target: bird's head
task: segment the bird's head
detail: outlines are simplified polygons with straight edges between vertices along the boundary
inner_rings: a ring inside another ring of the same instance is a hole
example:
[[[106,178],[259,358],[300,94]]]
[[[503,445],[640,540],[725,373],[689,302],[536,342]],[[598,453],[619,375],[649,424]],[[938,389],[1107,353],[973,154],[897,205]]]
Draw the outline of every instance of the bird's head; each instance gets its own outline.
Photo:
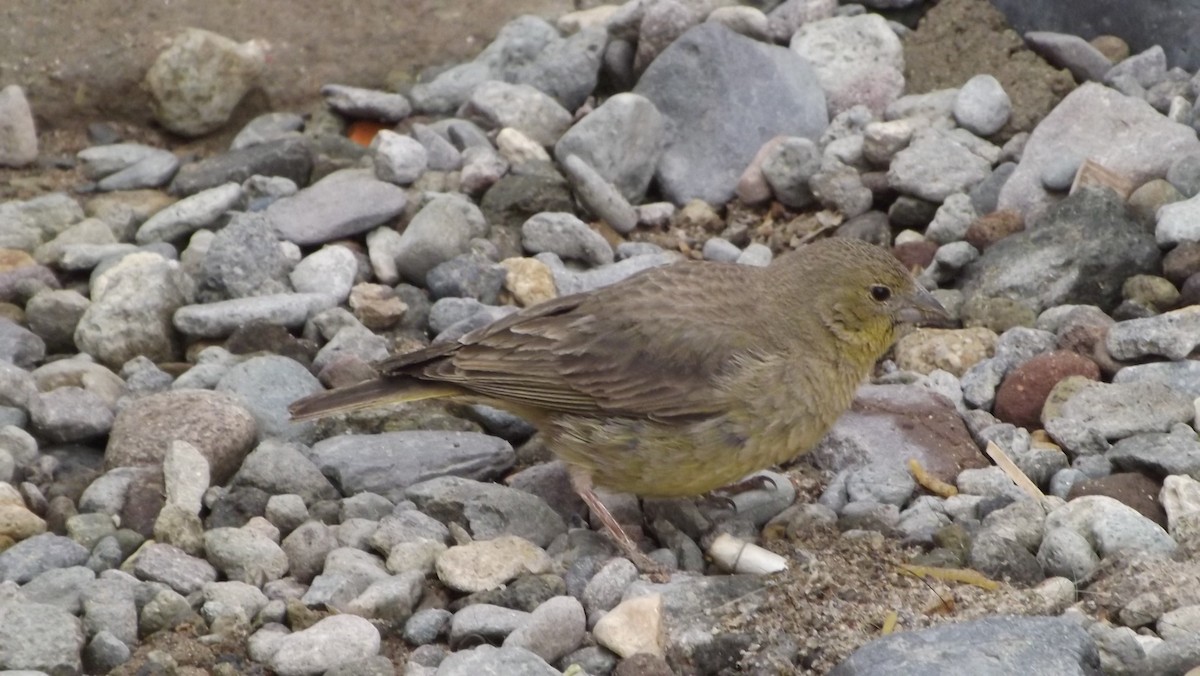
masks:
[[[784,273],[798,286],[793,292],[801,294],[819,316],[821,322],[841,344],[843,350],[856,353],[863,360],[872,363],[883,355],[897,339],[917,326],[943,324],[948,320],[948,314],[940,304],[889,251],[858,239],[831,238],[816,242],[780,260],[779,264],[793,269]]]

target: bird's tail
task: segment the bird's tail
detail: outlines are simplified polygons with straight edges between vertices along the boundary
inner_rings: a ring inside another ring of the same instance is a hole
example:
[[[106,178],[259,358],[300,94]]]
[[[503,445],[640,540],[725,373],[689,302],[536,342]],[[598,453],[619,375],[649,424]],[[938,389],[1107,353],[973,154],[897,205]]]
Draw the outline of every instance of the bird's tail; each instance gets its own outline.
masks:
[[[414,379],[380,378],[357,384],[311,395],[293,402],[288,408],[292,421],[302,421],[330,415],[397,403],[445,397],[460,393],[459,389],[453,386],[426,382]]]

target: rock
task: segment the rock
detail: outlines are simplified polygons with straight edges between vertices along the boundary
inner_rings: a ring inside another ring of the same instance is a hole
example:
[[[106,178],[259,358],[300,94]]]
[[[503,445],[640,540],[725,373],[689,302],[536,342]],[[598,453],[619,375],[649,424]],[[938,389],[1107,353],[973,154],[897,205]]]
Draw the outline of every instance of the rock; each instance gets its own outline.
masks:
[[[1111,308],[1119,301],[1119,287],[1106,280],[1123,280],[1135,274],[1151,274],[1157,270],[1160,253],[1148,234],[1127,216],[1125,206],[1113,192],[1095,189],[1082,189],[1047,211],[1042,219],[1026,230],[1006,237],[990,247],[964,271],[962,287],[968,298],[975,296],[1016,299],[1038,311],[1052,306],[1076,303]]]
[[[49,570],[81,565],[87,560],[88,552],[80,545],[68,538],[48,533],[42,533],[25,539],[0,552],[0,582],[11,581],[22,584]]]
[[[961,139],[944,132],[929,129],[916,132],[908,147],[896,153],[888,170],[888,184],[897,191],[939,204],[952,194],[964,192],[989,176],[991,163],[974,152]]]
[[[171,442],[175,440],[184,440],[196,447],[209,463],[214,483],[224,483],[241,464],[255,439],[256,425],[253,417],[227,394],[192,390],[176,390],[147,396],[139,400],[137,406],[125,406],[116,417],[105,453],[106,468],[159,465]]]
[[[400,185],[409,185],[416,181],[425,171],[428,164],[428,153],[424,145],[414,138],[383,129],[376,134],[369,148],[374,154],[375,176],[381,180]]]
[[[197,137],[222,127],[245,94],[249,91],[265,68],[266,56],[262,45],[255,41],[238,44],[220,35],[199,29],[189,28],[175,38],[167,49],[161,52],[147,73],[144,83],[149,91],[156,120],[169,130],[187,137]]]
[[[579,601],[569,596],[557,596],[538,606],[531,614],[528,620],[505,638],[504,646],[526,648],[549,663],[554,663],[578,647],[583,642],[586,632],[584,609]]]
[[[539,498],[522,491],[457,477],[445,476],[409,486],[406,495],[424,512],[444,523],[454,522],[464,527],[477,539],[486,539],[508,534],[526,538],[540,547],[548,546],[553,539],[566,530],[561,517]]]
[[[483,644],[469,650],[460,650],[449,655],[438,666],[437,672],[445,676],[469,676],[488,673],[503,674],[526,674],[530,676],[553,676],[560,673],[532,652],[518,647],[505,647],[497,648],[491,645]]]
[[[999,674],[997,660],[1004,664],[1020,664],[1031,673],[1048,673],[1083,676],[1100,672],[1100,659],[1094,642],[1078,624],[1066,618],[1048,617],[1025,617],[1000,615],[916,631],[903,632],[875,640],[858,649],[830,672],[830,676],[854,676],[871,674],[920,672],[932,676],[964,673]]]
[[[1092,453],[1107,450],[1106,440],[1117,440],[1143,432],[1166,432],[1174,424],[1187,421],[1195,414],[1190,399],[1158,383],[1105,384],[1074,376],[1061,380],[1051,392],[1043,409],[1042,419],[1046,432],[1071,453]]]
[[[390,183],[378,180],[368,172],[361,170],[345,170],[328,175],[292,196],[275,201],[266,210],[265,214],[277,234],[285,240],[302,245],[317,244],[368,231],[403,212],[407,203],[407,197],[402,189]]]
[[[406,490],[415,484],[448,474],[469,478],[490,479],[510,467],[516,458],[511,447],[506,441],[476,433],[427,431],[407,431],[368,435],[347,435],[328,438],[314,445],[310,454],[313,462],[347,495],[370,490],[395,501],[403,498]]]
[[[1129,97],[1096,83],[1086,83],[1071,93],[1035,128],[1028,141],[1017,168],[1001,190],[998,208],[1020,210],[1027,223],[1035,222],[1055,201],[1042,186],[1040,177],[1048,164],[1068,154],[1089,159],[1136,185],[1164,176],[1174,158],[1200,151],[1200,144],[1192,130],[1164,118],[1143,101]]]
[[[1030,48],[1036,52],[1054,66],[1068,69],[1078,82],[1101,81],[1114,62],[1098,49],[1077,35],[1038,30],[1025,33],[1024,37]]]
[[[1167,527],[1166,515],[1158,500],[1160,486],[1158,481],[1138,472],[1119,472],[1097,478],[1088,478],[1074,482],[1066,497],[1068,501],[1082,496],[1097,495],[1110,497],[1134,509],[1139,513],[1162,527]]]
[[[631,598],[620,603],[598,620],[592,630],[593,639],[598,643],[624,659],[641,652],[661,656],[665,653],[661,642],[662,628],[663,601],[661,596],[657,594]]]
[[[0,665],[17,673],[23,670],[53,674],[81,674],[82,667],[80,655],[86,640],[80,621],[70,613],[52,605],[8,601],[0,603],[0,627],[5,628],[0,633]]]
[[[545,146],[552,146],[571,125],[571,114],[553,99],[534,88],[527,85],[495,81],[487,81],[476,87],[469,97],[465,107],[467,117],[478,121],[485,126],[496,129],[512,127]]]
[[[1047,532],[1060,527],[1070,528],[1088,540],[1101,558],[1105,558],[1122,549],[1132,549],[1170,554],[1176,549],[1176,544],[1162,528],[1130,507],[1110,497],[1095,495],[1077,498],[1053,510],[1047,515],[1045,526]]]
[[[215,528],[204,533],[204,546],[208,559],[227,579],[257,586],[282,577],[288,571],[288,559],[281,547],[266,536],[245,528]]]
[[[904,89],[904,56],[900,40],[881,15],[868,13],[855,16],[840,16],[802,23],[791,38],[789,48],[811,63],[826,97],[830,118],[856,105],[864,104],[877,115],[881,115],[885,109]]]
[[[637,213],[627,200],[622,196],[614,185],[610,183],[578,156],[568,155],[562,163],[563,171],[574,190],[582,206],[606,222],[619,233],[629,233],[637,224]]]
[[[96,277],[91,290],[91,303],[84,312],[75,330],[74,342],[80,349],[114,369],[139,355],[158,361],[171,361],[178,358],[180,345],[171,323],[173,313],[180,307],[192,301],[195,285],[176,262],[166,260],[156,254],[140,253],[123,257],[121,261]]]
[[[22,367],[32,368],[36,363],[42,361],[46,354],[46,347],[44,341],[32,332],[7,319],[0,318],[0,360]]]
[[[424,284],[427,273],[439,264],[469,251],[471,239],[486,236],[488,224],[479,208],[467,200],[449,195],[437,196],[426,204],[411,220],[396,244],[394,259],[401,275],[417,284]]]
[[[1031,429],[1040,426],[1042,407],[1050,392],[1059,381],[1070,376],[1080,376],[1093,380],[1100,380],[1099,369],[1094,362],[1073,352],[1055,351],[1035,356],[1018,365],[1007,374],[995,394],[995,415],[1001,420]]]
[[[170,193],[174,195],[189,195],[230,182],[242,183],[254,176],[275,177],[290,179],[295,185],[308,185],[313,165],[313,159],[309,141],[302,137],[285,137],[207,158],[184,166],[179,170],[170,186]]]
[[[24,92],[20,86],[13,84],[0,89],[0,130],[0,166],[9,167],[20,167],[30,164],[36,160],[38,155],[38,142],[34,118]]]
[[[282,676],[305,676],[312,674],[326,672],[340,665],[377,654],[380,650],[381,640],[379,630],[366,619],[353,615],[346,614],[327,617],[307,628],[280,638],[269,662],[271,668]]]
[[[169,242],[178,240],[198,230],[211,226],[223,215],[242,201],[244,192],[238,183],[226,183],[219,186],[198,192],[159,211],[144,222],[137,230],[136,243],[143,244],[159,241]]]
[[[978,450],[953,406],[943,398],[917,386],[881,385],[861,387],[853,405],[838,421],[818,446],[809,453],[813,461],[821,469],[836,471],[858,465],[877,464],[904,465],[911,458],[917,460],[926,471],[946,481],[952,481],[963,469],[983,467],[988,464]],[[910,423],[916,419],[923,422],[914,428]]]
[[[954,116],[959,125],[979,136],[989,136],[999,131],[1007,122],[1011,113],[1011,101],[998,80],[990,75],[978,75],[968,80],[960,89],[954,105]]]
[[[613,262],[613,250],[604,237],[570,213],[543,213],[533,216],[522,225],[522,245],[528,251],[535,253],[550,251],[563,258],[576,259],[592,266],[609,264]]]
[[[347,117],[373,119],[381,122],[394,123],[404,120],[412,111],[412,107],[406,98],[401,94],[336,84],[328,84],[321,87],[321,94],[330,108]]]
[[[1173,427],[1169,433],[1142,433],[1127,437],[1117,442],[1105,456],[1119,469],[1147,473],[1153,476],[1186,475],[1195,477],[1200,476],[1200,443],[1194,431],[1188,425],[1180,424]]]
[[[288,293],[234,299],[180,307],[174,314],[173,325],[181,332],[192,336],[212,338],[225,337],[248,325],[271,324],[292,328],[299,328],[312,317],[336,304],[331,296],[324,294],[310,294]]]
[[[256,420],[259,438],[275,437],[281,439],[311,443],[314,433],[315,422],[292,422],[287,411],[288,405],[299,398],[322,390],[320,383],[302,364],[286,357],[275,355],[254,357],[232,367],[217,383],[216,391],[230,393],[239,400]]]
[[[660,54],[640,78],[634,92],[650,100],[668,122],[669,136],[655,174],[665,197],[679,206],[696,197],[712,204],[722,204],[732,198],[739,175],[765,141],[778,134],[817,139],[827,124],[825,101],[814,72],[797,53],[742,37],[717,23],[704,23],[689,30]],[[752,99],[757,103],[752,110],[728,102]],[[766,80],[777,83],[766,92],[753,83]]]
[[[174,546],[150,541],[138,550],[122,567],[140,579],[163,583],[180,594],[189,594],[201,590],[206,583],[216,582],[218,573],[215,568],[205,560],[191,556]]]
[[[1170,247],[1185,242],[1191,242],[1200,241],[1200,229],[1196,228],[1195,221],[1200,215],[1200,194],[1185,200],[1176,201],[1162,205],[1157,212],[1157,224],[1155,228],[1156,239],[1160,247]]]
[[[539,574],[551,571],[550,560],[544,551],[523,538],[512,536],[500,536],[495,538],[451,547],[437,557],[435,568],[439,579],[450,588],[460,592],[471,593],[495,589],[519,576],[528,573]]]
[[[665,128],[663,117],[652,103],[644,97],[633,93],[621,93],[611,97],[568,130],[554,146],[555,156],[561,164],[571,155],[577,156],[607,181],[615,186],[626,199],[635,203],[644,197],[664,148]]]
[[[895,360],[902,369],[926,374],[939,369],[960,376],[988,358],[994,353],[997,340],[996,333],[980,326],[964,329],[927,329],[916,332],[902,338],[895,347]]]

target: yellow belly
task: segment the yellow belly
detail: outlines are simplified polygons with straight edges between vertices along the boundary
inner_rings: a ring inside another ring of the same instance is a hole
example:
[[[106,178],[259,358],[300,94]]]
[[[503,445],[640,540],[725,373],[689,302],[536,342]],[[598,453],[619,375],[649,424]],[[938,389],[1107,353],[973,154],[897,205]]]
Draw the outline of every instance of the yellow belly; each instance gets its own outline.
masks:
[[[699,495],[737,482],[752,473],[788,460],[816,444],[829,426],[822,421],[810,420],[808,425],[799,426],[780,421],[758,429],[731,421],[724,417],[676,425],[644,419],[616,418],[601,419],[575,416],[559,416],[545,427],[549,447],[565,461],[588,471],[597,486],[616,491],[633,493],[645,497],[678,497]]]

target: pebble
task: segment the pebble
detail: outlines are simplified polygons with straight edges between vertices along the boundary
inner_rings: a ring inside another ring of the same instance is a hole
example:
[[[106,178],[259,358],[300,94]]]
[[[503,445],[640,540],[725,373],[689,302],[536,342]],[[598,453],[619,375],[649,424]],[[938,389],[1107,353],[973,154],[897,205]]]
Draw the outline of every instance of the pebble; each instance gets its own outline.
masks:
[[[320,92],[328,106],[346,117],[370,119],[388,123],[395,123],[407,117],[412,111],[412,107],[407,98],[400,94],[338,84],[328,84],[321,87]]]
[[[857,16],[840,16],[802,23],[790,40],[790,49],[811,63],[826,95],[830,117],[859,104],[865,104],[876,114],[882,114],[888,105],[902,94],[905,83],[903,72],[903,49],[899,38],[879,14],[864,14]]]
[[[335,299],[326,293],[288,293],[232,299],[204,304],[180,306],[173,315],[173,326],[181,332],[192,336],[212,338],[226,337],[241,327],[252,324],[271,324],[297,329],[319,312],[336,305]]]
[[[409,486],[406,495],[421,509],[444,523],[453,522],[463,526],[477,539],[493,538],[502,535],[515,535],[527,539],[540,547],[545,547],[566,530],[565,524],[560,516],[541,499],[523,491],[458,477],[443,476]]]
[[[145,85],[151,97],[152,109],[157,121],[172,132],[188,137],[197,137],[221,128],[227,121],[242,98],[257,82],[266,65],[266,51],[262,43],[254,40],[239,44],[221,35],[196,28],[188,28],[175,37],[167,48],[160,53],[146,74]]]
[[[0,625],[7,629],[0,639],[0,655],[5,655],[5,667],[36,673],[82,673],[80,653],[84,647],[86,638],[80,621],[70,613],[52,605],[16,602],[0,602]]]
[[[1086,538],[1100,556],[1104,558],[1121,549],[1133,549],[1171,554],[1176,548],[1176,544],[1163,528],[1130,507],[1110,497],[1097,495],[1079,497],[1047,514],[1045,525],[1047,532],[1060,527],[1069,528]]]
[[[379,630],[366,619],[352,615],[345,614],[326,617],[306,629],[284,636],[277,641],[275,650],[269,661],[271,668],[282,676],[305,676],[309,674],[325,672],[342,664],[358,660],[377,654],[380,650],[381,640]]]
[[[543,603],[533,610],[528,619],[504,639],[504,647],[517,647],[526,649],[552,664],[573,651],[581,645],[585,637],[586,627],[584,609],[579,601],[569,596],[557,596]]]
[[[1164,204],[1158,210],[1155,231],[1156,240],[1161,247],[1168,247],[1182,243],[1200,241],[1200,230],[1196,225],[1196,221],[1200,216],[1200,194],[1187,199]]]
[[[785,205],[794,208],[802,208],[813,202],[814,196],[809,184],[821,167],[819,148],[810,140],[802,137],[785,137],[772,144],[770,149],[762,158],[761,171],[776,198]]]
[[[243,127],[230,143],[230,150],[237,150],[272,141],[290,137],[303,130],[305,123],[304,117],[296,113],[284,112],[268,112],[254,118]]]
[[[954,116],[959,125],[977,135],[985,137],[998,132],[1007,122],[1011,113],[1012,105],[1009,97],[998,80],[990,75],[976,75],[966,82],[960,89],[955,101]]]
[[[592,636],[597,643],[625,659],[640,652],[662,657],[663,647],[660,640],[663,620],[663,599],[658,593],[630,598],[623,601],[603,616],[592,629]]]
[[[522,574],[549,572],[551,564],[546,552],[521,537],[503,535],[495,538],[451,547],[438,556],[435,567],[439,579],[449,587],[460,592],[471,593],[495,589]]]
[[[613,249],[602,236],[573,215],[568,213],[553,213],[543,212],[532,217],[523,224],[521,230],[523,247],[528,251],[535,253],[549,251],[563,258],[579,260],[591,266],[610,264],[614,259]]]
[[[172,195],[186,196],[230,182],[241,184],[255,176],[285,178],[298,185],[307,185],[313,166],[313,157],[307,140],[299,137],[286,137],[220,154],[181,167],[170,184],[169,191]]]
[[[174,241],[190,235],[195,231],[214,225],[220,217],[243,200],[243,189],[238,183],[227,183],[216,187],[198,192],[171,205],[156,213],[144,222],[137,230],[136,241],[140,244],[146,244],[157,241]]]
[[[369,435],[346,435],[328,438],[315,444],[308,455],[320,470],[347,494],[370,491],[394,501],[403,499],[406,490],[414,485],[452,471],[461,478],[493,479],[512,466],[516,458],[511,445],[500,439],[472,432],[404,431]]]
[[[334,304],[344,303],[349,296],[358,272],[357,260],[351,250],[344,246],[330,245],[322,248],[305,257],[294,267],[289,275],[293,287],[298,293],[326,294],[334,299]]]
[[[562,163],[563,170],[581,203],[589,210],[605,221],[617,232],[628,233],[637,226],[637,214],[633,207],[620,193],[615,186],[607,181],[594,169],[578,156],[568,155]]]
[[[1166,432],[1174,424],[1188,421],[1195,416],[1191,399],[1154,381],[1120,384],[1106,384],[1075,376],[1060,381],[1050,393],[1042,416],[1046,431],[1070,453],[1093,453],[1099,450],[1107,450],[1107,440],[1117,440],[1143,432]]]
[[[943,132],[930,129],[916,132],[911,143],[905,148],[896,153],[888,170],[887,175],[889,186],[900,192],[939,204],[952,194],[964,192],[987,178],[991,170],[990,163],[975,153],[957,139]]]
[[[634,204],[644,197],[665,146],[666,136],[664,119],[654,104],[644,97],[633,93],[621,93],[611,97],[568,130],[554,146],[555,157],[563,164],[568,156],[576,156],[617,189],[626,200]]]
[[[571,125],[572,115],[552,98],[528,85],[494,81],[487,81],[475,88],[467,102],[468,117],[475,119],[485,126],[496,129],[512,127],[545,146],[553,146]]]
[[[437,671],[438,676],[470,676],[491,671],[498,674],[526,674],[530,676],[554,676],[560,673],[535,654],[523,648],[515,647],[496,647],[484,644],[468,650],[457,651],[448,656],[439,664]]]
[[[471,239],[486,235],[488,224],[479,208],[468,200],[448,195],[442,195],[433,198],[420,209],[409,223],[392,250],[395,265],[403,278],[422,285],[429,270],[461,253],[469,253]]]
[[[680,206],[697,197],[711,204],[723,204],[734,195],[737,179],[763,143],[778,134],[817,138],[828,122],[824,98],[814,70],[799,54],[741,36],[715,23],[703,23],[690,29],[659,55],[640,78],[633,92],[648,99],[660,112],[676,140],[665,149],[655,174],[665,199]],[[754,108],[735,111],[721,102],[755,99]],[[752,85],[764,77],[778,85],[766,92]]]
[[[1007,664],[1020,664],[1032,673],[1072,674],[1081,676],[1099,671],[1100,659],[1094,642],[1078,624],[1063,618],[1006,616],[1002,615],[915,631],[903,632],[875,640],[860,648],[830,672],[830,676],[852,676],[876,673],[901,665],[904,670],[914,669],[924,674],[996,673],[997,654]]]
[[[429,161],[428,153],[425,146],[413,137],[400,134],[385,129],[378,131],[369,148],[374,155],[375,176],[380,180],[403,186],[412,184],[425,172]]]
[[[376,178],[368,172],[360,170],[348,170],[333,173],[301,190],[294,195],[277,200],[267,207],[265,214],[276,234],[285,240],[300,245],[318,244],[368,231],[402,213],[407,205],[407,197],[401,188]]]
[[[19,85],[11,84],[0,89],[0,119],[5,119],[5,125],[0,130],[0,166],[11,167],[21,167],[31,164],[37,159],[39,148],[34,117],[23,89]]]
[[[1113,62],[1100,50],[1079,36],[1047,31],[1029,31],[1023,35],[1029,47],[1055,66],[1068,68],[1078,82],[1091,81],[1100,81],[1112,66]]]

